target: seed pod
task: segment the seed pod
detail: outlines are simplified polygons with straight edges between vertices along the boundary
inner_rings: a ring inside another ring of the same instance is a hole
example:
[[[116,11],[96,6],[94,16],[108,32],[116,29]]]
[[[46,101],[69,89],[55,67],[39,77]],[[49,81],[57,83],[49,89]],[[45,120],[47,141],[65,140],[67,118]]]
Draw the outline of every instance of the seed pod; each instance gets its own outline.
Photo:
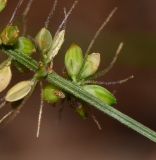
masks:
[[[7,62],[3,62],[0,66],[0,92],[1,92],[6,89],[10,82],[12,77],[12,74],[10,66],[11,62],[9,61],[10,62],[5,61]]]
[[[93,53],[89,55],[88,55],[86,59],[85,63],[80,76],[80,79],[84,79],[92,75],[98,70],[100,62],[100,54],[98,53]]]
[[[0,12],[3,11],[7,4],[7,0],[0,0]]]
[[[44,54],[48,52],[52,44],[52,36],[49,30],[45,28],[42,28],[37,35],[35,39],[36,41],[36,43],[40,51]]]
[[[26,81],[22,81],[16,84],[8,91],[6,95],[5,100],[9,102],[14,102],[22,99],[26,96],[28,95],[28,94],[31,90],[33,84],[35,84],[31,81],[30,80]]]
[[[5,27],[1,34],[1,39],[3,44],[6,45],[13,45],[17,42],[19,35],[19,30],[17,26],[8,26],[6,27]]]
[[[83,89],[90,93],[91,94],[105,103],[109,105],[113,105],[116,104],[116,99],[108,90],[103,87],[96,85],[86,85],[82,87],[84,88]]]
[[[43,100],[44,100],[48,103],[49,103],[53,104],[59,102],[61,98],[65,98],[65,96],[63,92],[62,92],[54,86],[50,85],[47,85],[43,90]]]
[[[83,61],[83,56],[81,48],[78,45],[74,44],[72,45],[71,45],[69,49],[67,51],[65,55],[65,65],[69,76],[75,81],[76,81],[76,77],[78,74],[81,68]]]
[[[64,41],[65,31],[66,30],[63,30],[61,31],[55,36],[53,40],[52,45],[47,55],[47,59],[48,57],[47,61],[49,63],[58,53],[58,52],[60,49]]]
[[[19,37],[19,38],[15,47],[15,49],[19,50],[18,51],[27,55],[30,56],[35,52],[36,52],[36,50],[35,46],[31,40],[25,37]]]

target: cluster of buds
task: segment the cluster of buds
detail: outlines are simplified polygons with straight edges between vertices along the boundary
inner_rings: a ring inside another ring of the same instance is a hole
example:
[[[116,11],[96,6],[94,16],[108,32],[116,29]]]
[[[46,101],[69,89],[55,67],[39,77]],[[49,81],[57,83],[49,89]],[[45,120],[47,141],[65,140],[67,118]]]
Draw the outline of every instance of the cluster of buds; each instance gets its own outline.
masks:
[[[31,55],[37,51],[36,46],[39,49],[42,54],[44,59],[42,63],[46,62],[45,69],[49,70],[48,69],[48,64],[53,61],[52,60],[58,52],[64,40],[64,35],[65,31],[60,31],[54,40],[52,40],[51,32],[44,28],[38,33],[35,40],[36,44],[36,45],[32,41],[28,38],[23,36],[19,36],[19,31],[17,26],[12,26],[10,25],[5,28],[2,32],[0,37],[1,39],[2,44],[0,45],[9,46],[15,50],[18,54],[24,54],[28,56],[33,56]],[[10,89],[6,95],[6,96],[5,100],[8,102],[12,102],[20,100],[27,96],[28,93],[30,92],[33,85],[34,80],[29,80],[27,81],[23,81],[18,83]],[[11,80],[12,75],[11,70],[11,62],[16,65],[16,67],[20,65],[18,62],[14,61],[10,58],[7,58],[9,59],[5,61],[0,65],[0,92],[1,92],[6,89],[9,84]],[[45,87],[43,94],[44,100],[48,102],[49,103],[54,103],[58,102],[60,98],[64,97],[65,96],[60,96],[58,88],[57,90],[53,85],[49,85]],[[37,80],[43,76],[41,73],[42,67],[35,76]],[[24,66],[20,66],[21,68]],[[61,39],[62,41],[59,40]]]
[[[42,101],[52,104],[58,103],[63,99],[71,99],[71,102],[73,97],[69,97],[69,95],[65,93],[55,86],[51,84],[47,84],[42,89],[42,80],[44,80],[49,73],[53,72],[53,61],[55,57],[58,53],[64,42],[65,36],[65,24],[67,19],[77,2],[75,2],[69,11],[65,15],[64,19],[53,37],[52,34],[48,28],[48,24],[51,14],[48,17],[44,27],[41,28],[41,29],[34,38],[29,38],[24,35],[20,36],[20,32],[18,26],[12,25],[12,21],[4,28],[0,34],[0,48],[5,50],[6,48],[10,51],[14,51],[17,55],[22,54],[30,58],[33,56],[33,53],[37,52],[41,53],[40,57],[39,65],[39,69],[38,69],[32,79],[21,81],[16,84],[8,90],[4,98],[4,103],[0,104],[0,108],[7,102],[12,104],[20,101],[19,106],[16,106],[15,112],[21,108],[27,99],[32,93],[39,81],[41,85],[41,100],[38,125],[37,137],[38,138],[41,119],[41,114],[43,105]],[[82,49],[76,44],[72,44],[67,51],[65,55],[65,65],[68,75],[68,80],[70,80],[74,83],[78,85],[86,91],[91,95],[102,101],[107,105],[112,106],[116,104],[116,99],[113,94],[103,87],[96,84],[87,83],[97,71],[99,67],[100,63],[100,53],[94,53],[83,55]],[[7,60],[0,64],[0,92],[4,91],[10,83],[12,77],[11,66],[12,64],[20,71],[24,72],[25,68],[14,59],[9,56]],[[87,112],[85,108],[81,102],[78,102],[79,106],[76,106],[75,110],[82,118],[86,118]],[[5,0],[0,0],[0,12],[5,8],[7,1]],[[54,0],[54,7],[51,12],[52,14],[56,6],[57,0]],[[15,10],[24,2],[20,0]],[[5,117],[0,120],[1,123],[7,116],[3,116]],[[28,5],[30,7],[31,0]],[[14,109],[10,114],[14,113]],[[30,10],[27,7],[26,10]],[[14,18],[12,16],[11,20]]]
[[[86,84],[89,79],[96,73],[99,67],[100,63],[100,53],[93,53],[89,54],[85,57],[83,56],[83,52],[81,48],[76,44],[72,44],[67,51],[65,55],[65,64],[68,75],[73,82],[78,84],[79,85],[85,90],[89,93],[91,94],[105,103],[111,106],[115,104],[116,104],[116,98],[105,88],[98,85],[90,84]],[[76,111],[81,111],[79,112],[81,116],[87,115],[83,113],[82,112],[82,104],[81,107],[76,108]],[[81,110],[78,110],[79,109]]]
[[[35,51],[36,53],[36,49],[35,45],[29,38],[22,36],[19,35],[19,30],[17,26],[9,25],[8,26],[4,28],[0,35],[1,42],[1,46],[4,47],[10,47],[10,49],[14,49],[19,54],[24,54],[28,56],[31,56]],[[16,65],[18,63],[10,57],[0,65],[0,80],[1,78],[0,85],[0,92],[1,92],[6,89],[10,82],[12,75],[11,69],[11,65],[12,63]]]

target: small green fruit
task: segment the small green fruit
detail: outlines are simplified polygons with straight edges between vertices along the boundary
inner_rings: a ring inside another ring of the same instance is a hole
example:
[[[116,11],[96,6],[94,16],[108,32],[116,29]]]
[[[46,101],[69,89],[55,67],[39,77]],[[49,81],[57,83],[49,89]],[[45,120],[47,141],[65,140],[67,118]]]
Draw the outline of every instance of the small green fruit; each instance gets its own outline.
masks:
[[[19,37],[19,38],[15,47],[15,49],[16,49],[20,52],[29,56],[31,56],[35,51],[36,53],[36,49],[35,46],[31,40],[25,37]]]
[[[100,54],[98,53],[93,53],[89,55],[88,55],[85,62],[84,66],[80,75],[80,79],[84,79],[90,76],[91,76],[98,70],[100,62]]]
[[[9,26],[5,27],[1,34],[0,38],[1,38],[3,44],[6,45],[11,45],[11,46],[15,44],[17,42],[19,35],[19,30],[17,26]]]
[[[43,90],[43,100],[44,100],[49,103],[53,104],[59,102],[61,98],[65,98],[65,96],[63,92],[62,92],[54,86],[50,85],[47,85]]]
[[[37,35],[35,39],[36,40],[36,44],[37,44],[39,50],[44,54],[45,54],[49,51],[52,44],[52,36],[49,30],[45,28],[42,28]]]
[[[69,76],[75,81],[76,81],[76,77],[78,74],[82,66],[83,62],[83,56],[81,48],[77,45],[76,44],[72,44],[68,50],[67,51],[65,55],[65,65]]]
[[[3,11],[7,4],[7,0],[0,0],[0,12]]]
[[[96,85],[86,85],[82,87],[84,88],[83,89],[90,93],[91,94],[105,103],[109,105],[113,105],[116,104],[116,99],[108,90],[103,87]]]

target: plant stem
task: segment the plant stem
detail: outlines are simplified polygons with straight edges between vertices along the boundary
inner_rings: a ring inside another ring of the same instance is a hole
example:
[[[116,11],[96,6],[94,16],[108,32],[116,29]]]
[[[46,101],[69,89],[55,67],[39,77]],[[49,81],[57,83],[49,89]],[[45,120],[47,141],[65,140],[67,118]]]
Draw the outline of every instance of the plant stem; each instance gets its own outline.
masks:
[[[55,85],[66,92],[70,93],[71,94],[89,104],[113,118],[117,120],[121,123],[132,129],[137,132],[156,143],[156,132],[147,127],[133,119],[126,115],[122,113],[116,109],[110,106],[105,104],[100,100],[95,97],[84,90],[78,85],[63,78],[54,72],[47,76],[47,81],[54,85]],[[11,50],[7,50],[3,49],[3,50],[6,54],[10,56],[17,61],[25,66],[29,69],[35,72],[38,70],[38,63],[33,59],[22,54],[23,53],[18,53],[15,51]]]

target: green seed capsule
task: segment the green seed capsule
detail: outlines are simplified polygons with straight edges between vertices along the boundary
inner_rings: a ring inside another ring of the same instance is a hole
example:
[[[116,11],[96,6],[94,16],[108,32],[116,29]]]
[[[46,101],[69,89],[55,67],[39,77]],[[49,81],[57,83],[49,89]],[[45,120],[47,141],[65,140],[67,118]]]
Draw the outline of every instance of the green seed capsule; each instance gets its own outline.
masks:
[[[35,52],[36,52],[36,50],[35,46],[31,40],[25,37],[19,37],[19,38],[15,47],[15,49],[19,50],[18,51],[27,55],[30,56]]]
[[[10,61],[7,61],[3,62],[0,66],[0,92],[1,92],[7,88],[7,87],[10,83],[12,76],[11,67],[10,66],[11,62]]]
[[[65,97],[64,93],[59,90],[55,87],[51,85],[47,85],[43,90],[43,99],[47,102],[53,104],[59,102],[61,98],[65,98]]]
[[[109,105],[113,105],[116,104],[116,98],[111,94],[113,93],[111,93],[106,89],[100,86],[96,85],[86,85],[82,87],[84,88],[83,89],[90,93],[91,94],[99,99],[105,103]]]
[[[29,81],[22,81],[13,86],[7,93],[5,99],[7,102],[14,102],[22,99],[26,96],[27,96],[29,92],[30,92],[32,87],[34,83],[32,81],[28,80]]]
[[[85,63],[80,76],[80,79],[84,79],[92,75],[98,70],[100,62],[100,54],[98,53],[93,53],[89,55],[88,56]]]
[[[52,36],[49,30],[45,28],[42,28],[37,35],[35,39],[36,41],[36,43],[40,51],[44,54],[48,52],[49,51],[52,44]]]
[[[63,30],[61,31],[55,36],[53,40],[52,45],[47,55],[47,56],[48,60],[47,58],[48,63],[57,55],[64,41],[65,31],[66,30]]]
[[[3,11],[7,4],[7,0],[0,0],[0,12]]]
[[[1,37],[0,35],[3,44],[6,45],[11,45],[11,46],[15,44],[17,42],[19,35],[19,30],[17,26],[9,26],[5,27],[1,34]]]
[[[83,61],[83,56],[81,48],[78,45],[74,44],[72,45],[71,45],[69,49],[67,51],[65,55],[65,65],[69,76],[75,81],[76,81],[76,77],[78,74],[81,68]]]

